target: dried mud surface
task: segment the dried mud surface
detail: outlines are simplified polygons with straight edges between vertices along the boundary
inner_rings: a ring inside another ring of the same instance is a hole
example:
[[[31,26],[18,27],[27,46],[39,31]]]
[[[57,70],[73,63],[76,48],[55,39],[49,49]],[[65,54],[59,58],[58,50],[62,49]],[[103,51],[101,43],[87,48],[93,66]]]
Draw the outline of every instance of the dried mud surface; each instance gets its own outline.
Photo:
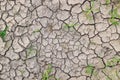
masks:
[[[0,80],[42,80],[42,75],[48,65],[51,64],[53,69],[51,75],[58,79],[63,80],[120,80],[120,64],[119,66],[120,58],[120,36],[119,38],[120,32],[120,25],[113,25],[109,22],[110,16],[111,18],[110,11],[116,7],[114,2],[109,3],[107,6],[105,0],[95,0],[93,6],[91,0],[0,0],[0,31],[4,30],[6,25],[8,28],[7,33],[4,41],[0,37]],[[120,11],[118,8],[118,14]],[[120,19],[118,17],[118,23]],[[92,10],[88,9],[92,8]],[[56,79],[51,79],[54,80]]]

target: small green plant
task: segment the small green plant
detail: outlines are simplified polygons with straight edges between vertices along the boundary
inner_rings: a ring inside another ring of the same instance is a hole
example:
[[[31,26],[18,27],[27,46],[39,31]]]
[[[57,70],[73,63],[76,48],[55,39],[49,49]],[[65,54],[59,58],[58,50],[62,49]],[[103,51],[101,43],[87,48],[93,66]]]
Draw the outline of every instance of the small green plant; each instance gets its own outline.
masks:
[[[92,65],[88,65],[86,68],[86,73],[90,75],[92,74],[94,70],[94,66]]]
[[[87,7],[84,12],[85,12],[85,16],[88,18],[86,19],[93,20],[94,15],[92,14],[99,12],[100,11],[98,7],[95,6],[95,2],[98,0],[91,0],[90,2],[90,6]]]
[[[57,78],[56,78],[51,75],[52,71],[52,65],[50,64],[49,63],[48,67],[44,72],[42,76],[42,80],[50,80],[54,79],[57,80],[61,80]]]
[[[112,67],[116,65],[120,62],[120,58],[116,57],[113,57],[111,60],[107,61],[106,66],[108,67]]]
[[[40,31],[40,29],[37,29],[32,32],[33,33],[41,32]]]
[[[95,69],[94,68],[93,75],[97,77],[98,73],[97,69]]]
[[[106,5],[110,4],[112,2],[110,0],[106,0]]]
[[[119,20],[118,22],[117,18],[120,18],[120,15],[118,13],[118,9],[116,9],[118,8],[114,9],[110,12],[111,18],[110,17],[109,21],[111,24],[117,26],[115,25],[119,25]]]
[[[115,68],[105,68],[101,71],[106,75],[106,80],[119,80],[120,78],[119,71],[119,67]]]
[[[91,17],[92,10],[87,8],[85,12],[86,17],[90,20],[92,19],[92,15]]]
[[[23,70],[19,70],[22,76],[24,73],[26,72]]]
[[[48,67],[44,72],[42,76],[42,80],[48,80],[53,77],[51,76],[50,75],[52,71],[52,67],[49,63]]]
[[[5,41],[5,37],[7,32],[8,26],[6,26],[4,30],[0,31],[0,37],[2,38],[3,42]]]
[[[119,25],[119,23],[115,18],[111,18],[109,21],[113,24],[111,25],[115,25],[115,26]]]
[[[106,77],[106,80],[112,80],[110,78]]]
[[[94,0],[91,0],[91,7],[87,7],[85,11],[85,13],[86,17],[90,20],[94,18],[91,16],[94,6]]]
[[[26,58],[28,58],[32,57],[36,55],[36,51],[37,50],[33,49],[33,46],[30,46],[27,50]]]
[[[74,27],[78,25],[74,23],[69,23],[71,24],[65,24],[64,27],[68,29]]]

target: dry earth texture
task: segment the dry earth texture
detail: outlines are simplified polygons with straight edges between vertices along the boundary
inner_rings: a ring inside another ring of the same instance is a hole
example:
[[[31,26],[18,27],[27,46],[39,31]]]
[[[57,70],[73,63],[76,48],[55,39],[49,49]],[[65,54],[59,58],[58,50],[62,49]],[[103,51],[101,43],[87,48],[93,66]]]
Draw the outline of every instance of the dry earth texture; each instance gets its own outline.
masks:
[[[120,0],[0,0],[0,80],[120,80]]]

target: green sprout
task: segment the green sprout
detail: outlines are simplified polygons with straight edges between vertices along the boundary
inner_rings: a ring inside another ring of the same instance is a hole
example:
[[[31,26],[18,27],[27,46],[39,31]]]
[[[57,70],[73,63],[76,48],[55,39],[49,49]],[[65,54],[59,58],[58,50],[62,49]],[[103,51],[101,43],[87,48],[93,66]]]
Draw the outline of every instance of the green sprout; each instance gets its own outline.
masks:
[[[85,12],[86,17],[90,20],[92,19],[91,12],[92,14],[92,10],[88,8],[87,8]]]
[[[36,50],[32,48],[34,47],[32,46],[31,46],[27,49],[27,53],[26,57],[29,58],[36,55]]]
[[[120,18],[120,15],[118,13],[118,9],[116,9],[118,8],[114,9],[110,12],[111,18],[109,20],[111,24],[117,26],[115,25],[119,25],[119,23],[117,19],[115,18]]]
[[[32,32],[33,33],[41,32],[40,31],[40,29],[37,29]]]
[[[108,77],[106,77],[106,80],[112,80]]]
[[[57,80],[61,80],[57,78],[56,78],[49,74],[53,73],[52,72],[52,65],[50,64],[49,63],[48,67],[44,72],[42,76],[42,80],[50,80],[54,79]]]
[[[97,69],[96,68],[93,72],[93,75],[97,77],[98,73]]]
[[[68,29],[73,27],[77,26],[77,24],[71,23],[69,24],[65,24],[64,27]]]
[[[91,75],[92,74],[94,70],[94,66],[92,65],[88,65],[86,68],[86,73]]]
[[[94,9],[94,0],[91,0],[91,7],[89,8],[90,7],[86,8],[85,13],[86,17],[90,20],[94,17],[91,16],[93,9],[94,11],[93,7]]]
[[[4,30],[0,31],[0,37],[2,38],[3,42],[5,41],[5,37],[7,32],[8,26],[6,26]]]
[[[105,68],[105,70],[104,68],[102,72],[106,75],[106,80],[119,80],[120,79],[119,70],[120,69],[114,68]]]
[[[18,70],[21,72],[22,76],[25,72],[24,70]]]
[[[111,1],[110,0],[106,0],[106,5],[110,4]]]
[[[42,80],[48,80],[53,76],[50,76],[50,75],[52,71],[52,66],[50,65],[48,65],[48,67],[44,72],[42,76]]]
[[[113,57],[111,60],[107,61],[106,66],[108,67],[112,67],[116,65],[120,62],[120,58],[116,57]]]

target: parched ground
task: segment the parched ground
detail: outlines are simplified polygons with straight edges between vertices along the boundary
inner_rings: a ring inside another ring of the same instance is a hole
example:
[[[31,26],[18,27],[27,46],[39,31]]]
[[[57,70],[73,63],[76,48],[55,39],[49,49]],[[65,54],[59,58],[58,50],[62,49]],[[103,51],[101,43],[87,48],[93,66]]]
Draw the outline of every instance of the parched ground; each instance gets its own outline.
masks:
[[[1,33],[0,35],[0,80],[43,80],[43,76],[47,69],[48,65],[51,65],[53,71],[48,75],[53,77],[48,80],[120,80],[120,36],[120,27],[119,23],[120,17],[119,12],[120,14],[119,4],[120,4],[118,0],[111,0],[111,2],[108,0],[51,0],[0,0],[0,32],[5,31],[7,25],[6,33],[3,39]]]

